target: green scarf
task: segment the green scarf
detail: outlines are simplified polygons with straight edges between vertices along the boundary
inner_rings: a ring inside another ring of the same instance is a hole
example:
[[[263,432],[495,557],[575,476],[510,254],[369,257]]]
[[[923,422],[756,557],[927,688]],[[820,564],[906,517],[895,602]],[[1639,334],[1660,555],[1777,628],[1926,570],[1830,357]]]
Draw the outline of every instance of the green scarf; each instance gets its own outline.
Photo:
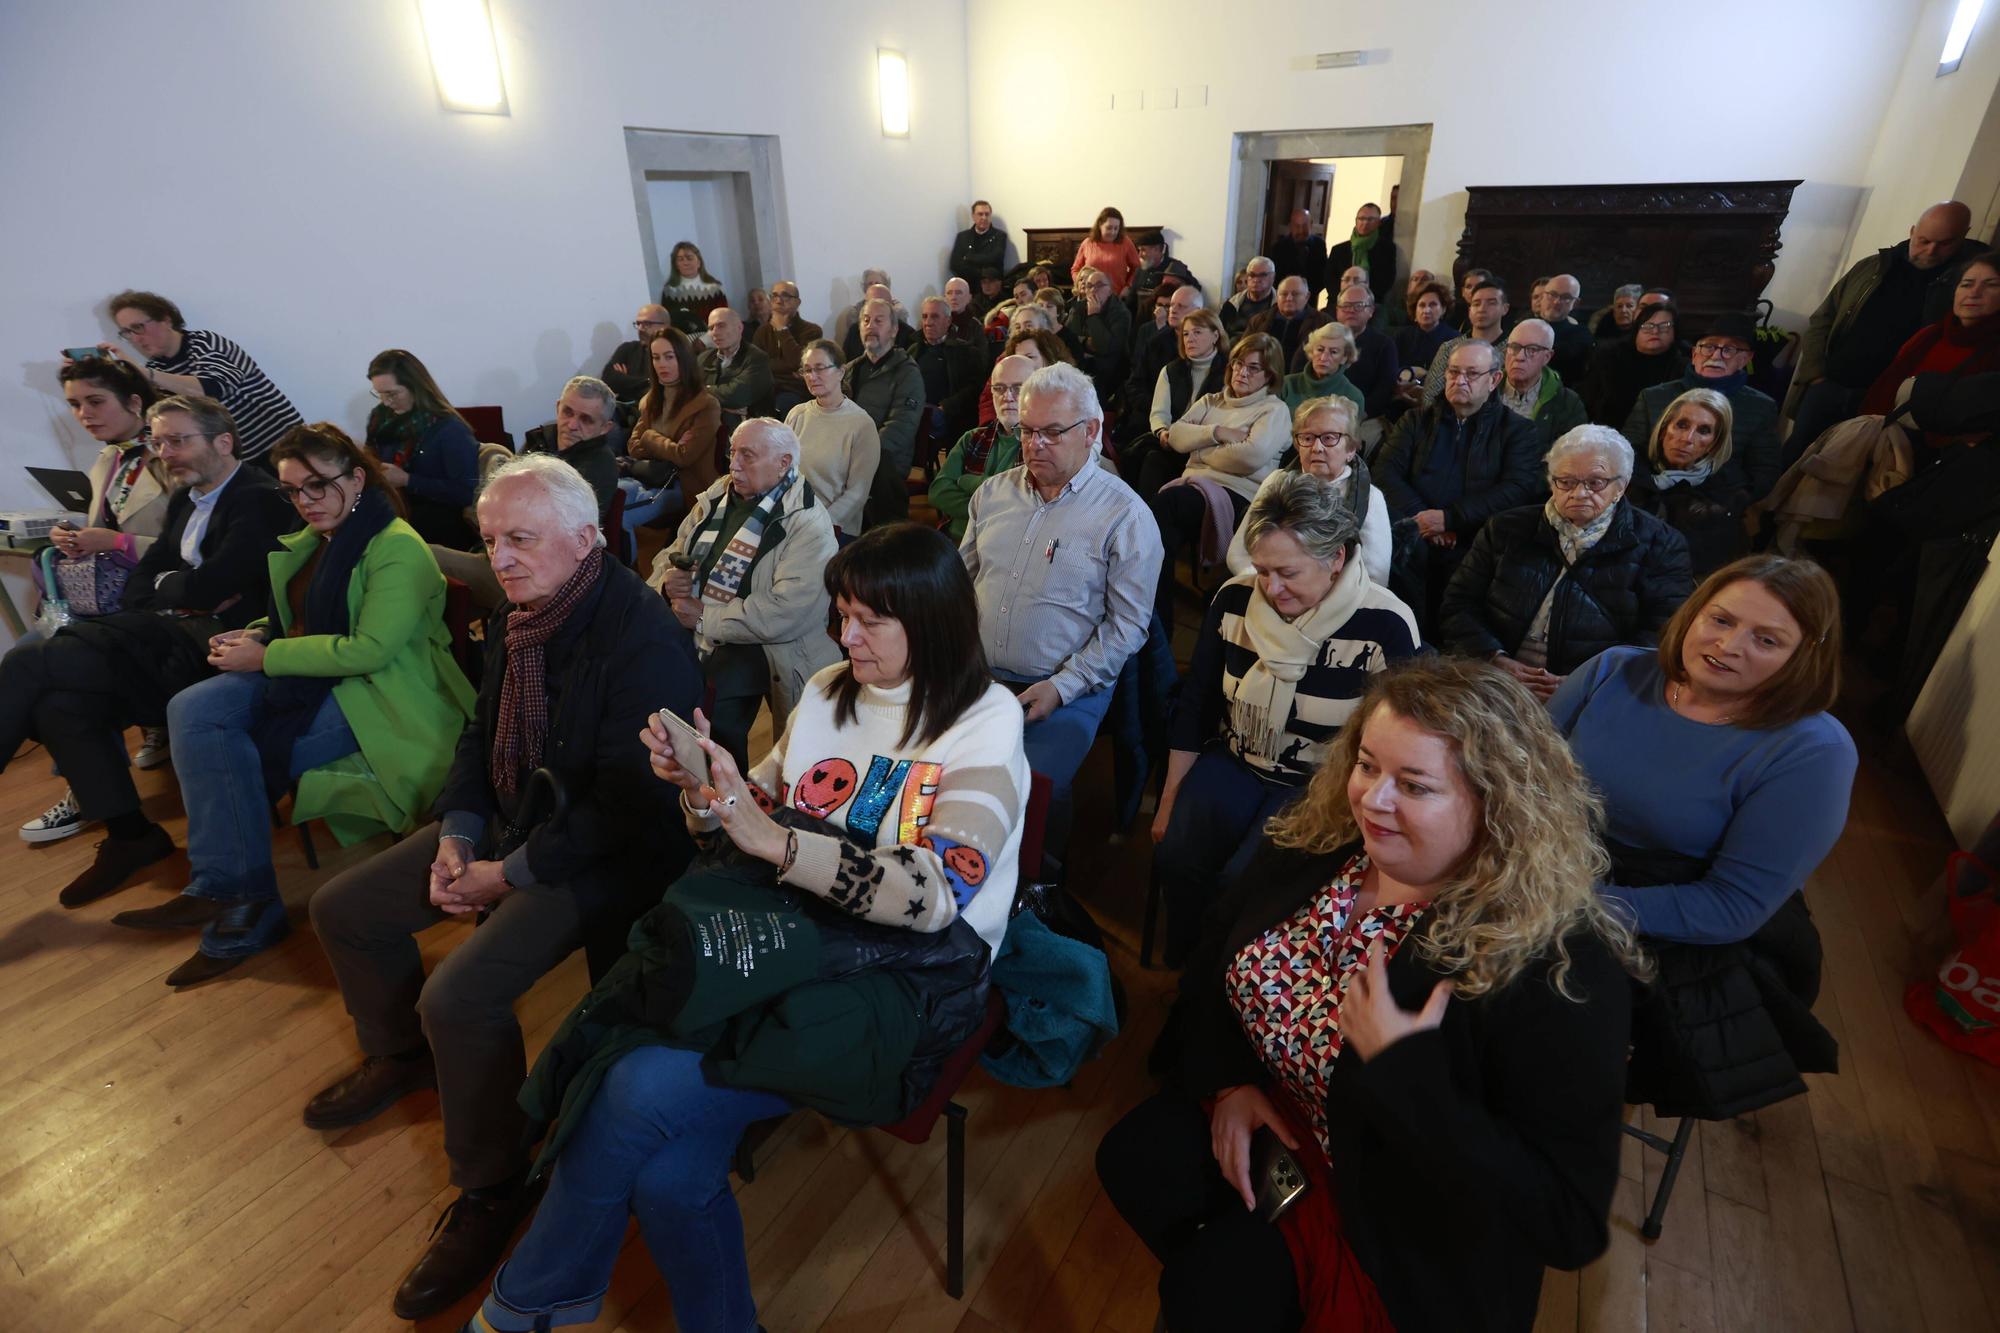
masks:
[[[1372,265],[1370,261],[1370,255],[1380,235],[1379,225],[1377,230],[1364,236],[1357,232],[1350,236],[1351,264],[1368,268],[1372,276]]]
[[[406,413],[396,414],[382,404],[371,411],[367,424],[365,438],[380,462],[407,470],[424,437],[437,419],[423,407],[414,407]]]

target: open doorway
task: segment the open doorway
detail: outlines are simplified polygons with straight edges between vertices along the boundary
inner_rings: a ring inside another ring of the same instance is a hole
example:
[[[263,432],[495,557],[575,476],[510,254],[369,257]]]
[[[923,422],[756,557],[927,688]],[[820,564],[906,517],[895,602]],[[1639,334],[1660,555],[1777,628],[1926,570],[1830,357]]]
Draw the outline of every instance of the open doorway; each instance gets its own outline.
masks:
[[[669,257],[675,244],[690,240],[700,251],[709,272],[719,281],[733,309],[746,311],[748,289],[762,285],[762,269],[747,172],[670,172],[650,171],[646,178],[655,253]]]
[[[791,271],[792,260],[778,141],[775,136],[699,134],[628,127],[624,132],[648,296],[652,300],[663,284],[672,245],[690,239],[700,248],[711,273],[719,278],[733,308],[746,309],[747,290]]]
[[[1308,233],[1322,238],[1317,248],[1321,254],[1351,238],[1354,219],[1364,206],[1373,204],[1383,215],[1394,217],[1405,159],[1400,155],[1370,155],[1271,160],[1265,200],[1261,253],[1280,259],[1280,277],[1298,264],[1297,251],[1283,244],[1298,213],[1306,214]],[[1302,273],[1317,295],[1327,280],[1320,271]]]
[[[1268,254],[1273,241],[1286,233],[1292,211],[1304,207],[1329,248],[1351,237],[1354,215],[1364,203],[1376,203],[1393,222],[1399,272],[1408,272],[1408,253],[1415,242],[1432,126],[1426,124],[1236,134],[1231,201],[1229,272],[1260,252]]]

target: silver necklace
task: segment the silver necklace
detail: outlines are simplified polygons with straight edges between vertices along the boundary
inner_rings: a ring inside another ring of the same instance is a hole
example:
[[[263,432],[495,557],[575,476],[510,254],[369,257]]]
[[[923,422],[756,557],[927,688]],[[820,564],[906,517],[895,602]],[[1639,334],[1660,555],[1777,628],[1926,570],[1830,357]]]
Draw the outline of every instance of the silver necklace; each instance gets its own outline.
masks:
[[[1680,710],[1680,685],[1677,681],[1670,684],[1670,703],[1678,713]],[[1714,724],[1719,725],[1732,724],[1735,717],[1731,714],[1719,717],[1714,720]]]

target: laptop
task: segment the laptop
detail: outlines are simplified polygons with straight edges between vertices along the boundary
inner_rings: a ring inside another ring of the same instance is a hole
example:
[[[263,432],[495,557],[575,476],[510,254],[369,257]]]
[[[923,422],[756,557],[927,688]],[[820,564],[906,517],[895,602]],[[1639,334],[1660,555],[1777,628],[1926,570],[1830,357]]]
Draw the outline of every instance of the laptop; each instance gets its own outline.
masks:
[[[65,469],[29,466],[25,469],[49,495],[73,512],[81,514],[89,512],[92,488],[87,473]]]

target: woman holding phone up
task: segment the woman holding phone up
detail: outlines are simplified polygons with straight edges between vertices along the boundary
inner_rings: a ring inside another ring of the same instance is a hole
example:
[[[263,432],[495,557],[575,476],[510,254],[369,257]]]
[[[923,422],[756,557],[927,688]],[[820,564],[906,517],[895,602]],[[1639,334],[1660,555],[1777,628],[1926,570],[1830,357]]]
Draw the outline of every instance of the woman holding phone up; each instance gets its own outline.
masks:
[[[1168,1330],[1529,1330],[1545,1267],[1581,1268],[1605,1248],[1618,1153],[1631,988],[1625,970],[1641,966],[1629,932],[1606,912],[1593,887],[1609,864],[1596,836],[1603,811],[1541,705],[1512,679],[1484,663],[1420,658],[1377,676],[1303,796],[1266,827],[1265,844],[1210,917],[1155,1057],[1169,1087],[1128,1114],[1099,1145],[1097,1170],[1114,1205],[1164,1265],[1159,1291]],[[1257,1210],[1263,1133],[1294,1153],[1307,1189],[1276,1221]]]

